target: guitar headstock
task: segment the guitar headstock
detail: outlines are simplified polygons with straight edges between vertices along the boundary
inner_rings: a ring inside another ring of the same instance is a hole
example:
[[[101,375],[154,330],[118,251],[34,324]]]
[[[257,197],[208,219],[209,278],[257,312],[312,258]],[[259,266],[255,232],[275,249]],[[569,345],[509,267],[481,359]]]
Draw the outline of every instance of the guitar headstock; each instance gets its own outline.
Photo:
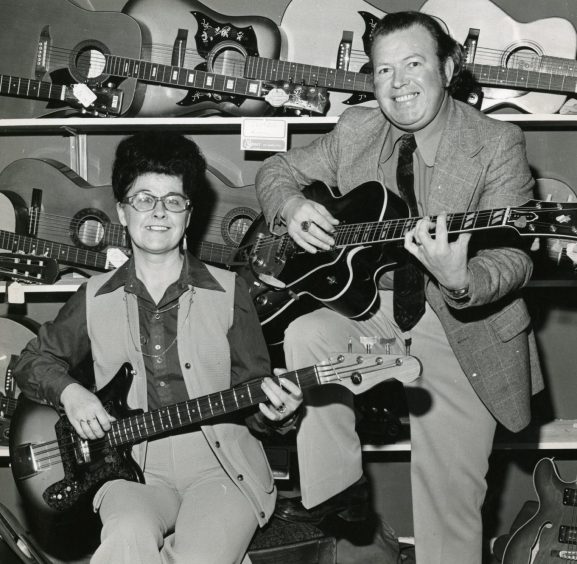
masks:
[[[311,86],[289,82],[277,82],[270,85],[269,90],[264,99],[273,107],[283,107],[284,109],[302,113],[303,112],[324,115],[328,110],[329,97],[326,89],[315,86]]]
[[[18,253],[0,253],[0,279],[16,280],[22,282],[42,284],[53,284],[57,279],[59,272],[59,268],[58,263],[55,259],[41,256],[20,254]]]
[[[546,237],[551,237],[559,239],[570,239],[577,240],[577,203],[563,203],[535,200],[531,200],[520,207],[511,207],[506,222],[508,226],[513,227],[521,236]]]
[[[416,357],[390,354],[336,353],[317,366],[318,377],[323,385],[331,383],[343,385],[355,394],[364,393],[379,383],[392,378],[404,383],[412,382],[421,375],[421,364]]]
[[[82,84],[74,84],[71,88],[71,93],[68,97],[67,101],[73,105],[81,108],[81,111],[86,114],[91,114],[100,117],[115,116],[119,115],[122,110],[122,106],[124,93],[121,90],[110,87],[102,87],[90,88],[86,85]]]

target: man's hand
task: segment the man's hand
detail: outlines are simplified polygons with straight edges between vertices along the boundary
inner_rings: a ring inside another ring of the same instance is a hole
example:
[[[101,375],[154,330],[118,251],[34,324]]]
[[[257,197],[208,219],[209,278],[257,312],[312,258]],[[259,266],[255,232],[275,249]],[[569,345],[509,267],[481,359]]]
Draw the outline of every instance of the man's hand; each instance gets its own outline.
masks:
[[[323,205],[308,199],[299,198],[290,199],[282,210],[282,216],[287,226],[288,233],[297,244],[310,253],[316,253],[318,249],[325,250],[329,250],[334,246],[335,242],[331,235],[334,231],[334,227],[339,223]]]
[[[97,396],[79,384],[74,383],[65,387],[61,395],[60,399],[69,420],[80,437],[84,439],[91,439],[102,438],[111,427],[110,423],[116,419],[108,414]]]
[[[446,213],[438,215],[436,223],[431,222],[427,216],[417,222],[415,228],[406,233],[404,240],[404,246],[406,250],[418,259],[440,284],[450,290],[454,290],[469,287],[469,276],[467,268],[468,258],[468,245],[471,235],[467,233],[461,233],[454,242],[449,243],[447,230]],[[434,237],[430,234],[434,231]]]

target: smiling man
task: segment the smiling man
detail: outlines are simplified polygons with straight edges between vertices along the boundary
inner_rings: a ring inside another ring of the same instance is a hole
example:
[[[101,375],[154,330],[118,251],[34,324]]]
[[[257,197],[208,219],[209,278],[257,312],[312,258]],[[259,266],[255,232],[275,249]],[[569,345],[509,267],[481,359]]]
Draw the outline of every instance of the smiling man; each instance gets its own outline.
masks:
[[[409,215],[423,218],[408,222],[400,265],[394,273],[382,268],[392,247],[365,256],[363,270],[373,273],[378,289],[378,308],[364,319],[349,319],[326,307],[295,319],[285,330],[284,351],[288,368],[295,369],[313,363],[331,351],[345,350],[349,342],[361,353],[361,337],[394,338],[393,352],[402,353],[411,342],[411,353],[423,362],[422,377],[407,387],[412,442],[411,477],[415,545],[418,564],[481,564],[482,552],[481,506],[486,492],[486,476],[497,421],[516,432],[530,421],[530,397],[543,386],[530,318],[519,291],[531,279],[532,261],[524,250],[501,240],[498,247],[466,232],[449,239],[446,213],[521,205],[532,196],[533,181],[527,162],[524,136],[518,127],[492,119],[452,97],[463,66],[463,50],[431,16],[416,12],[399,12],[386,15],[373,31],[372,54],[374,90],[380,108],[352,108],[345,111],[332,131],[306,146],[267,159],[257,177],[257,194],[272,232],[287,232],[297,244],[312,254],[333,247],[342,209],[329,198],[319,202],[307,198],[302,189],[316,180],[337,188],[357,214],[373,218],[380,209],[379,219]],[[366,515],[367,494],[351,395],[340,388],[306,396],[306,412],[297,435],[302,501],[280,500],[276,514],[288,520],[320,521],[331,513],[352,521]],[[380,181],[372,191],[355,198],[355,188],[368,181]],[[353,287],[359,263],[363,258],[352,261]]]

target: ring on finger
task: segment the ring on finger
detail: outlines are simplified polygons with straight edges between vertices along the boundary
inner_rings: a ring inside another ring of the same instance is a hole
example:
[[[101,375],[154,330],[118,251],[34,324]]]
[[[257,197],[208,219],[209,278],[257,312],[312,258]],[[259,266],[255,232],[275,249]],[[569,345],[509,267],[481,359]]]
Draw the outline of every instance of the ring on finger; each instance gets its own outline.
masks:
[[[277,411],[282,414],[286,411],[286,406],[285,404],[281,404],[281,405],[277,407]]]
[[[310,228],[311,224],[311,221],[302,221],[300,225],[301,228],[303,232],[308,232]]]

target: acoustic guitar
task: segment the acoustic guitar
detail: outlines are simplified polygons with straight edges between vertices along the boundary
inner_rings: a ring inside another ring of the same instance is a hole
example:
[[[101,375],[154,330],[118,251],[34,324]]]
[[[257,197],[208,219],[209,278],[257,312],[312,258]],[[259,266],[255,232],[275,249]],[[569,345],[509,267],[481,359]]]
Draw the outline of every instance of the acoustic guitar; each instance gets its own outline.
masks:
[[[87,504],[100,485],[109,480],[119,478],[143,482],[142,471],[130,456],[132,446],[145,440],[195,425],[206,424],[225,415],[243,410],[268,400],[261,388],[262,379],[258,378],[231,388],[145,413],[129,409],[126,402],[127,393],[132,381],[132,370],[129,364],[125,364],[106,387],[97,393],[107,410],[117,418],[104,438],[90,441],[81,439],[76,433],[65,415],[47,406],[30,401],[22,396],[13,416],[10,437],[10,456],[12,472],[19,492],[32,515],[54,517],[78,510]],[[392,378],[409,383],[420,375],[421,366],[418,360],[411,356],[335,354],[317,365],[282,374],[302,389],[329,384],[344,386],[357,395],[383,381]]]
[[[294,242],[288,234],[277,236],[271,234],[262,215],[248,230],[239,250],[248,256],[248,266],[239,268],[239,274],[247,280],[268,344],[276,344],[282,340],[285,327],[293,318],[323,306],[328,307],[350,318],[360,318],[369,315],[378,302],[377,281],[381,273],[394,268],[403,260],[402,245],[405,233],[413,228],[420,217],[410,217],[404,201],[376,180],[362,184],[343,196],[338,196],[322,182],[313,183],[302,191],[306,197],[322,204],[340,221],[334,232],[335,245],[331,250],[308,253]],[[449,234],[504,229],[519,236],[577,240],[577,203],[563,203],[529,200],[525,205],[447,214],[447,229]]]
[[[7,75],[47,81],[57,85],[71,85],[83,81],[89,89],[99,90],[113,83],[115,89],[121,88],[123,96],[119,114],[126,114],[133,104],[137,103],[137,79],[116,80],[113,75],[104,75],[97,70],[102,67],[102,59],[94,59],[96,53],[115,53],[138,59],[142,51],[142,34],[138,23],[131,17],[120,12],[90,11],[79,7],[69,0],[27,0],[25,10],[20,3],[9,0],[0,0],[0,50],[3,54],[0,72]],[[31,118],[53,115],[67,106],[66,101],[46,103],[32,98],[5,96],[0,99],[0,118]],[[77,71],[87,67],[91,69],[87,76]]]

